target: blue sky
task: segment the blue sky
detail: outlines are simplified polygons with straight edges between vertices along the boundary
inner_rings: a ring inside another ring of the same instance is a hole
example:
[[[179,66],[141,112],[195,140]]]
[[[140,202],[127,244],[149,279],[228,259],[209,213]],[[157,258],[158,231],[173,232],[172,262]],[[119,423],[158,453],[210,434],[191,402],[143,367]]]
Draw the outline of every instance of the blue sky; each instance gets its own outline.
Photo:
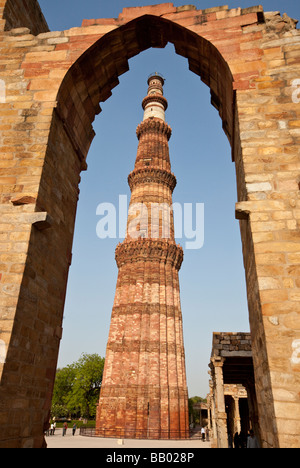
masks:
[[[100,240],[96,235],[96,226],[100,218],[96,214],[97,205],[104,202],[114,203],[117,208],[119,195],[131,196],[126,177],[134,166],[138,142],[135,134],[136,128],[143,118],[141,103],[147,92],[147,76],[154,71],[158,71],[166,77],[165,95],[169,103],[166,118],[173,131],[170,146],[171,163],[178,182],[173,197],[173,202],[188,203],[205,203],[205,243],[201,250],[186,250],[180,278],[189,395],[205,397],[209,390],[208,364],[210,357],[213,331],[237,332],[249,330],[246,290],[239,225],[234,216],[237,198],[235,168],[231,160],[231,150],[217,111],[210,105],[210,91],[196,75],[189,71],[187,60],[175,54],[174,47],[170,44],[164,49],[150,49],[130,60],[130,71],[120,78],[120,85],[114,89],[112,97],[100,106],[103,111],[94,122],[96,136],[88,156],[88,171],[81,174],[82,178],[73,249],[73,261],[70,271],[63,326],[64,332],[60,350],[59,367],[65,366],[77,360],[82,353],[97,353],[104,357],[118,272],[114,258],[114,252],[119,239]],[[107,17],[117,17],[124,7],[149,5],[162,2],[135,0],[84,0],[40,0],[40,5],[52,31],[68,29],[75,26],[80,26],[83,19]],[[231,8],[241,7],[245,8],[259,3],[263,5],[265,11],[279,11],[288,13],[291,17],[300,18],[300,4],[294,0],[257,2],[240,0],[224,2]],[[198,9],[218,6],[218,1],[193,1]],[[175,6],[184,5],[184,0],[173,0]]]

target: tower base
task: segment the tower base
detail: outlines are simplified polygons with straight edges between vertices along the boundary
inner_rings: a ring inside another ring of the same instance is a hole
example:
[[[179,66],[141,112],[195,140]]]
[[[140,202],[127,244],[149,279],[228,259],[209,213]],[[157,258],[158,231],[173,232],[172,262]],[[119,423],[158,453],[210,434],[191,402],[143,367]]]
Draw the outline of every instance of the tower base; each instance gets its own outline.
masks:
[[[96,436],[101,437],[135,439],[167,439],[180,440],[189,438],[188,401],[187,392],[181,389],[172,389],[168,388],[164,389],[154,388],[150,386],[141,388],[132,386],[122,389],[115,386],[110,388],[106,387],[101,390],[100,402],[97,410],[96,431]],[[120,396],[114,396],[117,392]]]

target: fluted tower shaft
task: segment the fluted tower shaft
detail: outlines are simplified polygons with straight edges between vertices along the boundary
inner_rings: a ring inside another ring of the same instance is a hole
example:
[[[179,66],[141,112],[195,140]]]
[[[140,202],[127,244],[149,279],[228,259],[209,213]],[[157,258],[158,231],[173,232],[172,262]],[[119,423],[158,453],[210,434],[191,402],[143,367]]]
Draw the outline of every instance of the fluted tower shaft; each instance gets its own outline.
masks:
[[[183,249],[175,243],[172,204],[172,194],[176,184],[176,179],[171,170],[168,142],[172,132],[165,120],[165,114],[168,104],[163,94],[164,78],[154,73],[148,80],[148,95],[143,99],[144,119],[137,129],[139,142],[135,166],[128,178],[131,194],[126,239],[116,247],[116,259],[119,271],[107,347],[104,373],[96,424],[98,435],[107,436],[139,438],[188,438],[188,404],[179,281],[178,275],[183,259]]]

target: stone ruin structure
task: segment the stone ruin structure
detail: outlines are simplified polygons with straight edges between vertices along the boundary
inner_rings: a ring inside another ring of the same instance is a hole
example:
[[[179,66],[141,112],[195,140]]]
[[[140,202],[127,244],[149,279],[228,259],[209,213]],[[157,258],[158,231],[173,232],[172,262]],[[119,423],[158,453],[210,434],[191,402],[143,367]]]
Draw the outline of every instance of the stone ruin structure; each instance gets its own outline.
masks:
[[[299,227],[300,211],[299,187],[300,115],[300,34],[296,27],[296,21],[278,12],[265,12],[259,7],[229,9],[223,6],[200,11],[191,5],[176,7],[171,3],[137,8],[125,8],[117,18],[84,20],[82,26],[63,31],[50,32],[36,0],[0,0],[0,129],[1,134],[0,203],[0,447],[41,447],[45,445],[43,432],[47,428],[60,339],[68,273],[72,255],[72,244],[81,170],[87,169],[86,157],[95,134],[92,125],[94,118],[101,110],[100,103],[108,99],[120,75],[128,71],[130,58],[151,47],[164,48],[168,42],[173,43],[177,53],[188,59],[190,69],[210,88],[212,103],[218,111],[232,148],[232,159],[236,167],[238,197],[236,216],[240,223],[247,286],[254,372],[262,447],[300,447],[300,243]]]
[[[209,426],[212,431],[214,444],[219,448],[228,448],[228,440],[233,440],[234,434],[241,431],[247,434],[251,428],[261,441],[261,435],[259,421],[259,417],[256,394],[252,352],[251,337],[249,333],[214,333],[210,365],[210,373],[211,377],[210,386],[210,394],[208,395],[209,415]],[[243,424],[241,424],[241,407],[240,400],[244,401],[243,418]]]

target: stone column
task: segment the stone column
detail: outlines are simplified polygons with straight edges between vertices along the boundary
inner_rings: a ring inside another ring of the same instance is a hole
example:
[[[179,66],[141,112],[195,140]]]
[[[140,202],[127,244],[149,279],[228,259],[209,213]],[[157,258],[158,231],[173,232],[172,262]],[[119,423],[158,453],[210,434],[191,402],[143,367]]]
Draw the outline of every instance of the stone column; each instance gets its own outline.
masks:
[[[258,410],[255,386],[254,382],[253,382],[249,380],[246,387],[247,392],[249,409],[250,423],[252,427],[251,428],[253,429],[256,436],[260,441],[262,444],[262,440],[260,427]]]
[[[212,426],[212,410],[211,408],[212,404],[211,397],[208,397],[207,401],[208,403],[208,428],[211,432]]]
[[[224,359],[215,357],[212,361],[213,361],[215,373],[215,384],[216,398],[217,422],[218,444],[218,448],[228,448],[227,418],[225,406],[224,387],[223,373],[223,369]]]
[[[236,432],[240,433],[241,431],[241,420],[239,406],[239,398],[238,396],[234,396],[233,398],[235,403],[234,424],[234,430],[235,434]]]
[[[216,418],[216,413],[215,409],[216,407],[215,398],[214,385],[213,380],[211,380],[209,381],[210,391],[210,407],[211,413],[212,435],[212,439],[215,440],[217,439],[217,435]],[[210,370],[209,373],[209,374],[213,379],[213,374]]]

